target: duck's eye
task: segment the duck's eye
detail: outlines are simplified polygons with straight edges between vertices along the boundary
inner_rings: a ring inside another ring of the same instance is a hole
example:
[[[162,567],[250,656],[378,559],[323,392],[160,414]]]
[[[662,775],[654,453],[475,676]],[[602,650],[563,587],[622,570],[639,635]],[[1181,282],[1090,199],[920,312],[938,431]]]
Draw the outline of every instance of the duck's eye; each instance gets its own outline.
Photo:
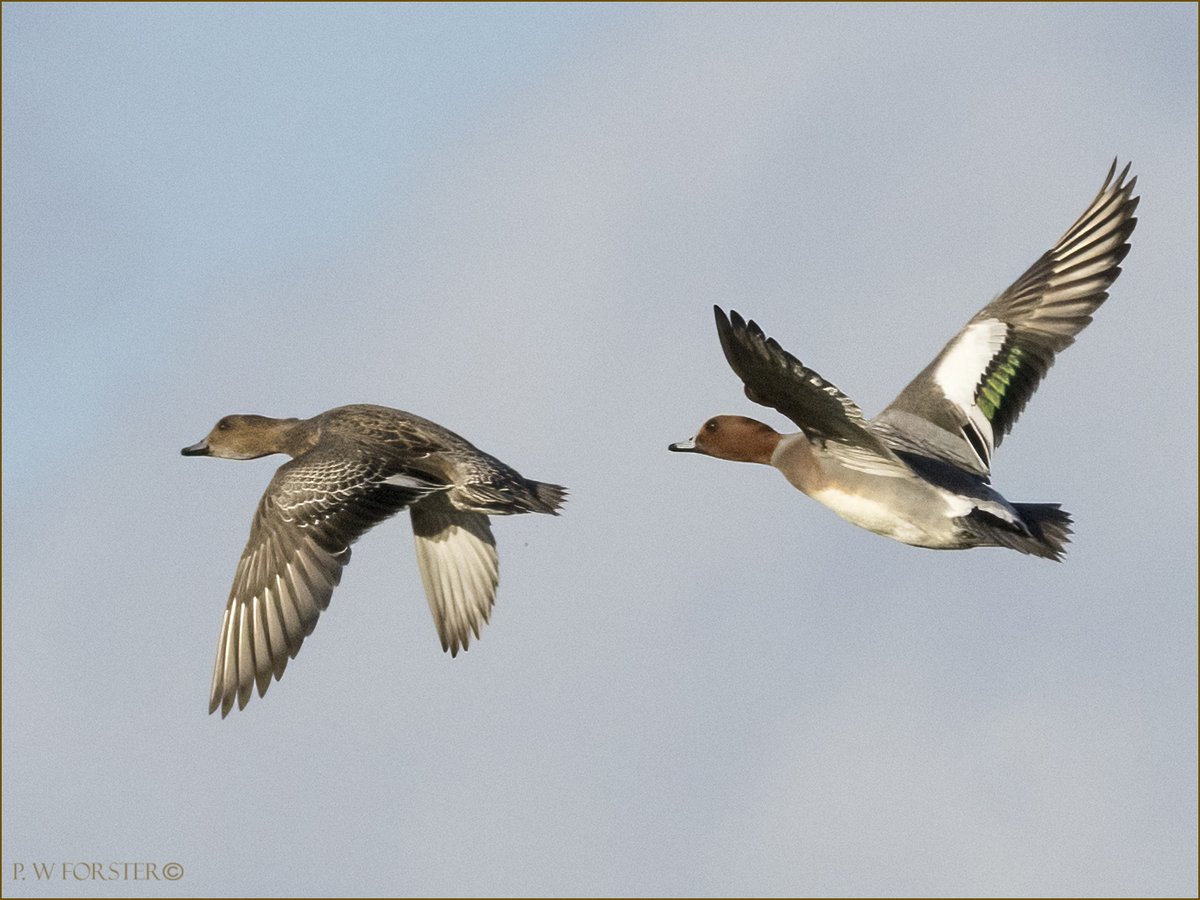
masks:
[[[718,423],[711,420],[705,424],[705,430],[708,432],[715,432],[718,428]]]
[[[227,419],[223,419],[218,422],[217,427],[218,430],[223,431],[228,430],[232,427],[232,423]]]

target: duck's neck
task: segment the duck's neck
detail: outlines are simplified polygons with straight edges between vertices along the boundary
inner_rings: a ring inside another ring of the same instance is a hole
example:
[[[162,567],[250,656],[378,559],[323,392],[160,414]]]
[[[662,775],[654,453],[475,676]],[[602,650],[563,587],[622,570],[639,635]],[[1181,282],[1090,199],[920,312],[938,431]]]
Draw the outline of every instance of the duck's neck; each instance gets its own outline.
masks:
[[[807,494],[820,490],[825,483],[825,473],[811,443],[802,432],[782,437],[769,462],[779,469],[793,486]]]
[[[294,458],[307,451],[313,447],[317,441],[319,429],[311,420],[303,420],[295,418],[272,419],[272,429],[276,451]]]
[[[773,457],[784,436],[768,427],[764,427],[760,430],[749,432],[740,437],[738,448],[738,459],[742,461],[767,465],[773,465]]]

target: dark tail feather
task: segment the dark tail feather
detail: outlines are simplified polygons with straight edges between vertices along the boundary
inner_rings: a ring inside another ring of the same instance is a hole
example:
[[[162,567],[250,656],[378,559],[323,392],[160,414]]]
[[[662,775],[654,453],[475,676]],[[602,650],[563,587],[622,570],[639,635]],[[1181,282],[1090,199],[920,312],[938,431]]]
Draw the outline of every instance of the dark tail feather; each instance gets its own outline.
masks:
[[[482,483],[466,484],[459,487],[460,508],[489,515],[508,515],[518,513],[533,512],[557,515],[557,509],[564,501],[567,489],[558,485],[528,480],[512,472],[512,478],[497,484]]]
[[[1023,550],[1025,552],[1051,559],[1060,560],[1066,555],[1065,545],[1070,542],[1072,518],[1059,504],[1036,504],[1016,503],[1014,506],[1028,527],[1039,549]]]
[[[534,511],[558,515],[557,511],[566,500],[567,488],[555,484],[533,481],[527,481],[527,485],[536,500],[532,507]]]
[[[1065,556],[1065,547],[1070,539],[1072,520],[1070,514],[1062,510],[1059,504],[1038,504],[1014,503],[1014,507],[1028,530],[1022,531],[1005,521],[978,510],[966,518],[970,527],[981,540],[981,545],[1006,547],[1027,554],[1059,561]]]

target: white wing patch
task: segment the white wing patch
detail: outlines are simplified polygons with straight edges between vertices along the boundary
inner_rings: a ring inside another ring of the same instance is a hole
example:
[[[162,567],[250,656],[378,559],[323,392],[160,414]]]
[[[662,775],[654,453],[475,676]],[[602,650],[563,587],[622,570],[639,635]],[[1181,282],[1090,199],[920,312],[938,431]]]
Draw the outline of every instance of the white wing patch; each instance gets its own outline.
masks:
[[[956,405],[965,415],[978,440],[973,440],[971,434],[964,434],[968,444],[976,451],[982,465],[988,470],[994,445],[994,434],[991,422],[975,402],[976,393],[981,380],[992,361],[1000,351],[1010,330],[1005,323],[997,319],[987,319],[969,325],[961,332],[933,373],[935,383],[940,387],[947,399]]]

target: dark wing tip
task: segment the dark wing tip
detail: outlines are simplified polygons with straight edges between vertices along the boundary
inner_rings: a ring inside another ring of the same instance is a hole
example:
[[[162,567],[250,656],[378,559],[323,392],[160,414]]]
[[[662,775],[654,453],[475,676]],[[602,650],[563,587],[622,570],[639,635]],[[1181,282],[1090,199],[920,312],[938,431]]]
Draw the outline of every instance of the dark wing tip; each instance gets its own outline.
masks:
[[[797,362],[774,338],[768,337],[756,321],[746,319],[734,310],[730,310],[728,318],[718,309],[717,326],[721,344],[727,360],[733,370],[745,381],[748,376],[746,366],[763,362],[770,367],[778,367],[782,361]]]
[[[774,344],[774,339],[768,338],[760,326],[752,319],[748,320],[731,308],[727,322],[722,318],[718,318],[718,329],[723,336],[743,338],[746,334],[752,339],[748,342],[743,340],[740,342],[763,345]]]
[[[728,363],[734,368],[734,332],[739,326],[741,318],[735,311],[731,310],[728,316],[718,307],[714,306],[716,326],[721,347]]]
[[[740,330],[746,328],[746,320],[735,310],[731,309],[726,317],[725,313],[718,308],[720,307],[714,307],[717,313],[717,317],[718,327],[725,326],[734,330]]]

